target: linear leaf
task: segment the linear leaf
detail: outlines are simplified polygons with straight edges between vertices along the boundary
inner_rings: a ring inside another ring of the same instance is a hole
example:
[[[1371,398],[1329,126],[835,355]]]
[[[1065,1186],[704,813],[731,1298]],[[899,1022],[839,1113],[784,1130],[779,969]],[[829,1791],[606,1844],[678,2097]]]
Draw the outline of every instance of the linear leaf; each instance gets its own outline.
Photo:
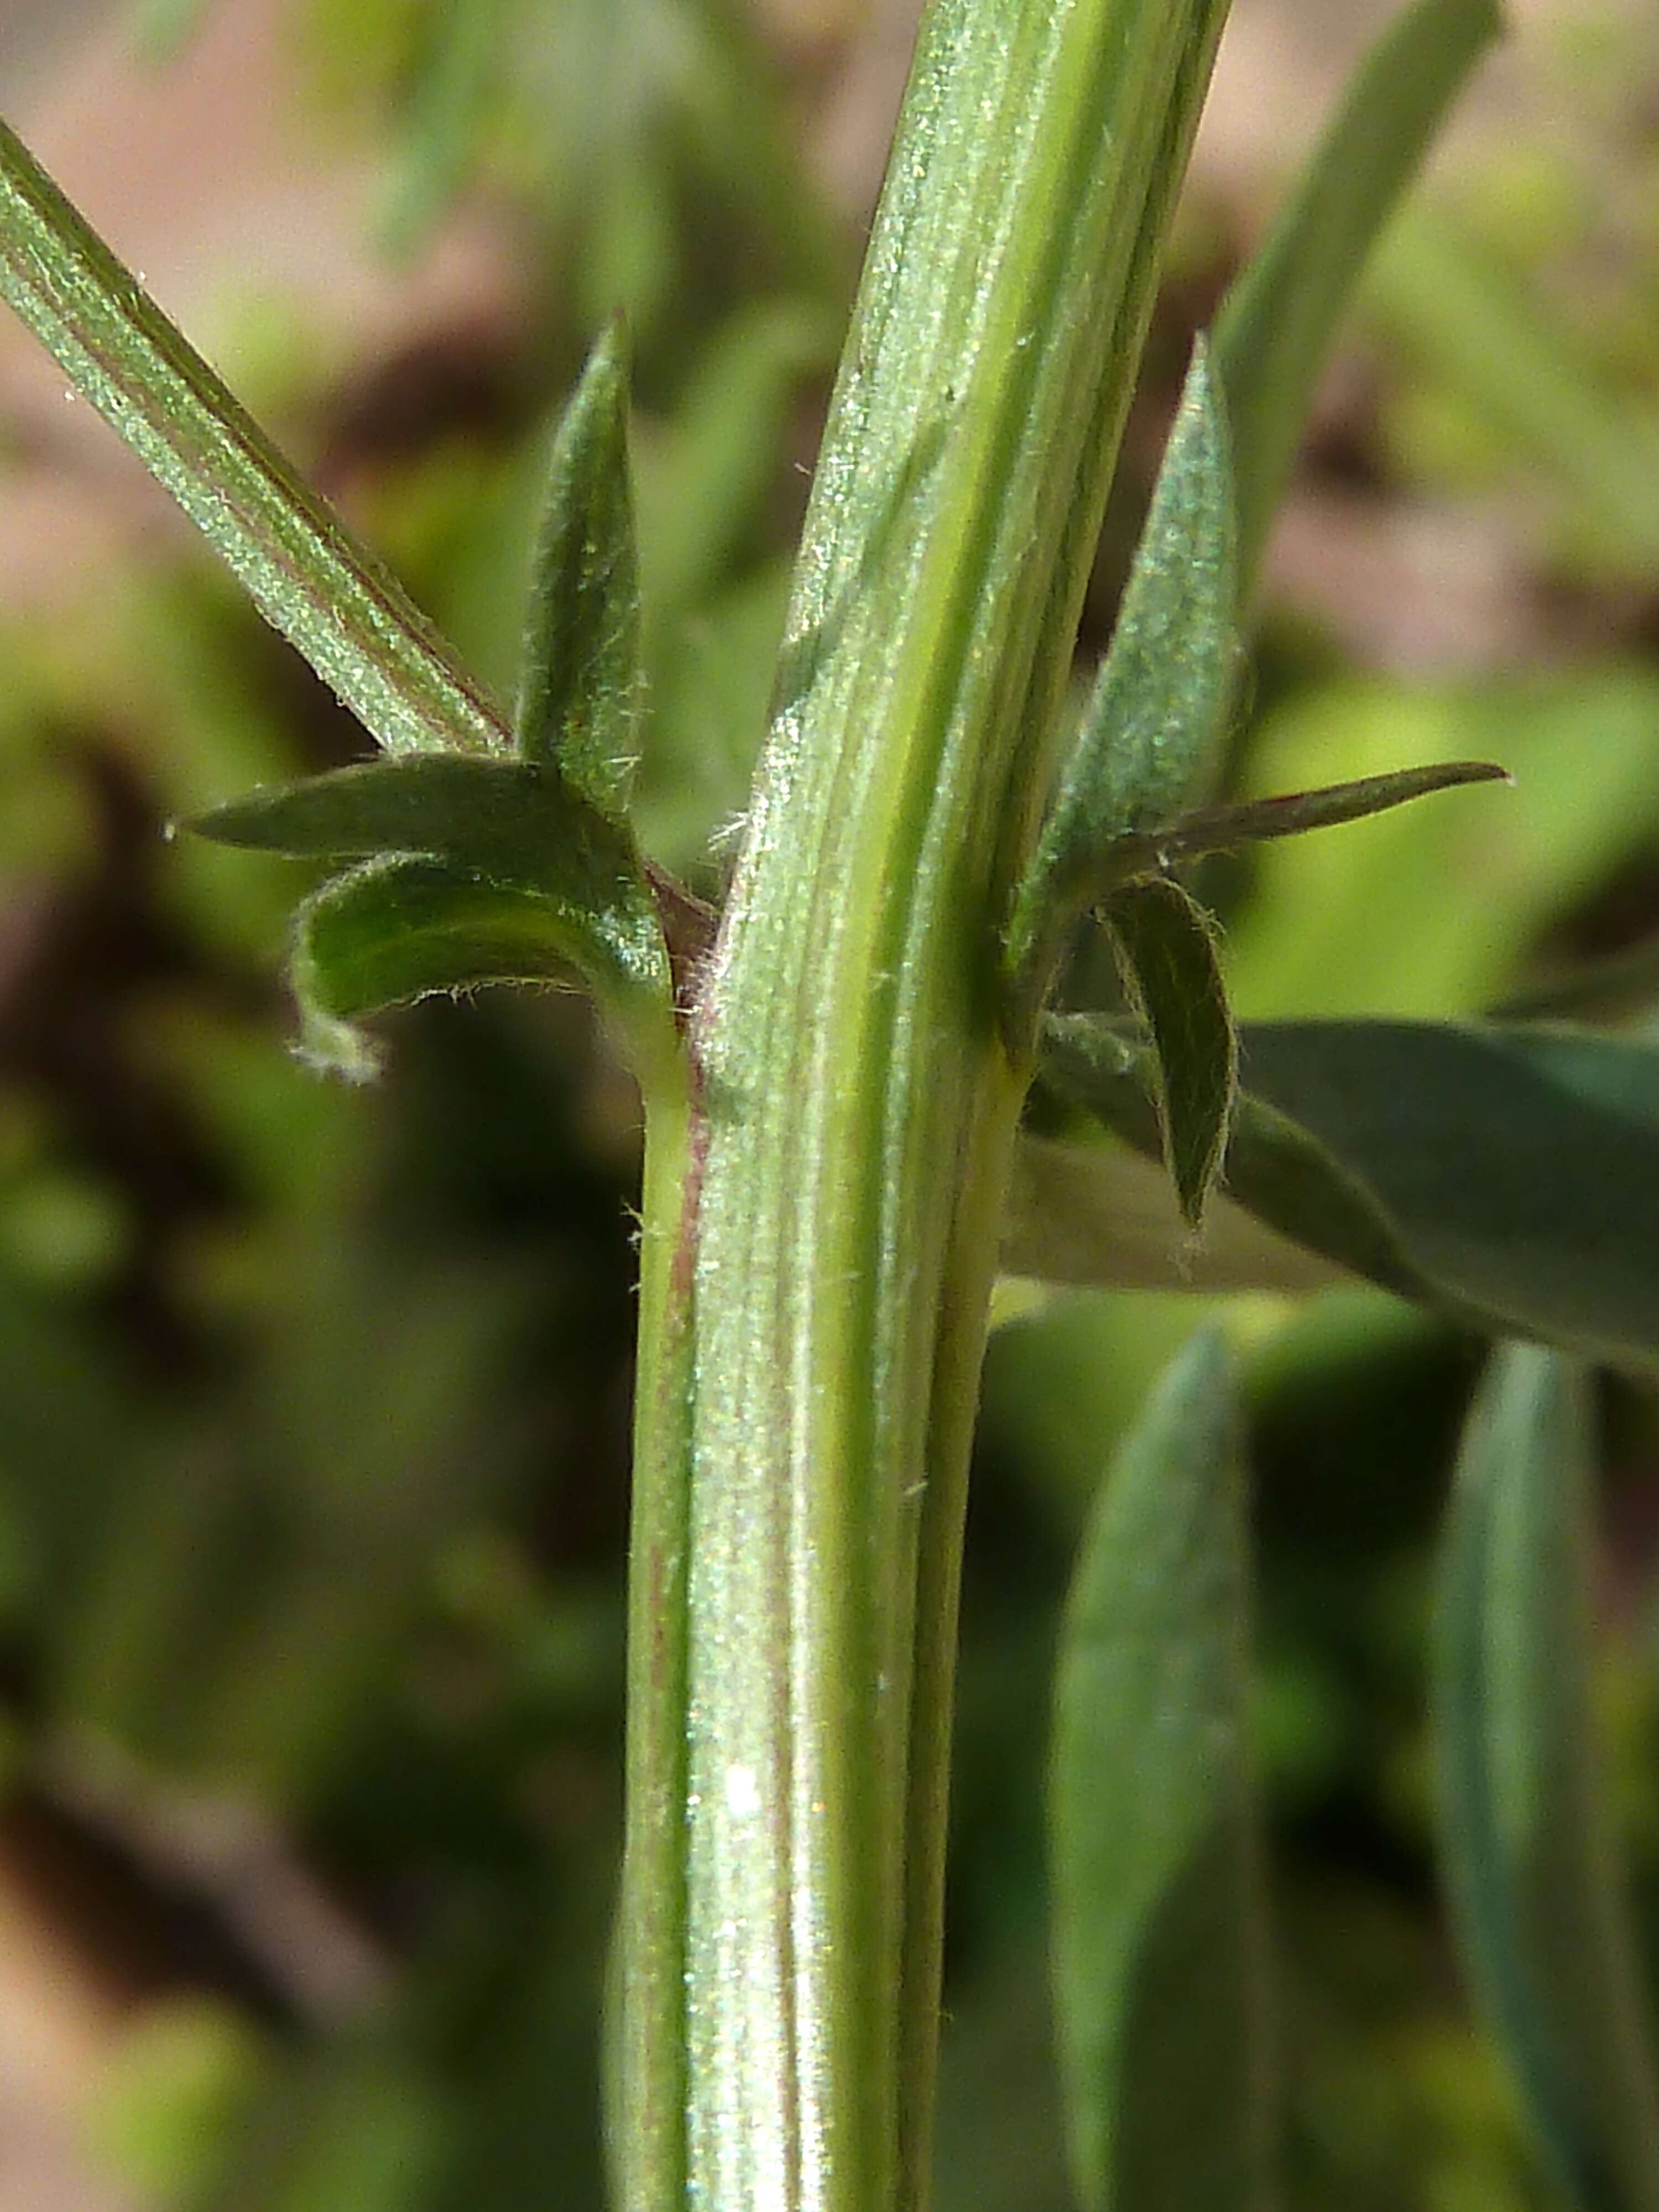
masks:
[[[301,1012],[302,1054],[315,1064],[362,1080],[379,1068],[378,1048],[355,1025],[362,1017],[428,996],[506,982],[574,983],[588,975],[595,956],[591,934],[548,896],[519,886],[490,881],[432,860],[392,857],[369,860],[325,884],[301,904],[295,917],[289,972]]]
[[[1124,885],[1108,903],[1106,915],[1127,994],[1151,1032],[1158,1074],[1157,1103],[1165,1157],[1185,1223],[1197,1229],[1224,1148],[1236,1088],[1236,1039],[1209,920],[1179,885],[1164,878]]]
[[[1249,595],[1271,519],[1286,483],[1328,349],[1365,258],[1472,66],[1502,26],[1497,0],[1417,0],[1375,46],[1268,240],[1237,282],[1222,308],[1214,333],[1214,358],[1235,441],[1241,599]]]
[[[0,122],[0,294],[57,358],[76,388],[106,417],[228,563],[264,613],[386,751],[505,752],[510,742],[499,710],[380,561],[354,538],[337,514],[298,477],[222,383],[81,217],[12,132]]]
[[[1147,883],[1214,853],[1355,821],[1455,786],[1511,780],[1503,767],[1480,762],[1452,762],[1382,774],[1325,787],[1194,811],[1152,830],[1129,831],[1078,852],[1079,878],[1068,900],[1050,906],[1010,979],[1008,1019],[1011,1046],[1019,1049],[1053,981],[1066,927],[1084,904],[1110,903],[1124,886]]]
[[[1440,1565],[1434,1639],[1434,1746],[1439,1824],[1453,1922],[1478,1997],[1520,2083],[1528,2112],[1560,2184],[1582,2212],[1650,2212],[1659,2204],[1659,2081],[1601,1766],[1592,1689],[1591,1449],[1586,1382],[1560,1356],[1528,1346],[1500,1348],[1479,1391],[1465,1433]]]
[[[1022,1006],[1034,1018],[1070,925],[1093,896],[1102,854],[1128,833],[1156,827],[1201,788],[1218,738],[1232,669],[1235,602],[1233,502],[1226,428],[1202,342],[1196,349],[1111,642],[1065,767],[1035,854],[1017,896],[1009,934],[1009,966]]]
[[[1640,1370],[1659,1369],[1659,1048],[1571,1030],[1387,1021],[1245,1024],[1240,1036],[1239,1093],[1221,1179],[1228,1196],[1283,1237],[1407,1297],[1431,1304],[1486,1329],[1534,1336]],[[1003,1261],[1012,1271],[1066,1280],[1115,1281],[1122,1260],[1106,1235],[1092,1255],[1079,1224],[1080,1193],[1096,1174],[1109,1180],[1121,1170],[1098,1134],[1109,1129],[1153,1159],[1161,1151],[1151,1055],[1125,1024],[1070,1016],[1045,1023],[1042,1082],[1081,1120],[1041,1145],[1064,1149],[1066,1173],[1050,1158],[1018,1180],[1025,1215],[1009,1223]]]
[[[1461,760],[1395,771],[1315,789],[1196,810],[1154,830],[1123,836],[1098,854],[1099,896],[1113,883],[1176,868],[1217,852],[1354,822],[1445,789],[1474,783],[1511,781],[1506,769],[1494,763]]]
[[[513,763],[438,755],[359,764],[234,801],[199,818],[191,827],[221,842],[329,860],[416,858],[436,865],[444,882],[465,877],[483,889],[531,896],[559,933],[562,961],[580,972],[611,1011],[623,1015],[672,1004],[672,986],[658,908],[627,834],[586,803],[556,771]],[[398,884],[436,880],[388,878],[374,909],[377,928],[406,910],[416,934],[408,955],[417,974],[436,925],[427,905],[392,896]],[[452,988],[440,978],[421,990]],[[375,956],[384,964],[395,957],[387,949]],[[399,989],[392,998],[421,995]]]
[[[1254,1772],[1248,1742],[1248,1562],[1239,1419],[1223,1339],[1209,1332],[1194,1340],[1165,1373],[1105,1483],[1086,1535],[1064,1620],[1056,1678],[1050,1809],[1056,2012],[1072,2160],[1079,2200],[1088,2212],[1249,2211],[1267,2202],[1269,2124],[1266,2012],[1267,1948]]]
[[[555,764],[604,814],[623,817],[636,757],[642,696],[640,602],[627,437],[629,383],[626,348],[619,324],[612,324],[595,349],[555,435],[535,562],[515,728],[520,752],[532,765]]]

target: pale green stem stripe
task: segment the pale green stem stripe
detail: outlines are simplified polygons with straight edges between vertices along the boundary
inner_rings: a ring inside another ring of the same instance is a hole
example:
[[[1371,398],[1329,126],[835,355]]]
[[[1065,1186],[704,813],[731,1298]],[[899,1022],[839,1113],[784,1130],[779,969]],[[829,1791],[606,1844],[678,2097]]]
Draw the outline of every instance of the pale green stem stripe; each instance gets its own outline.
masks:
[[[243,583],[262,611],[387,752],[507,750],[510,739],[501,714],[380,562],[357,543],[327,504],[301,482],[218,377],[144,293],[3,123],[0,123],[0,294],[55,356],[76,391],[99,410],[165,487]]]
[[[963,1484],[999,1210],[1024,1078],[1000,1047],[993,998],[997,921],[1045,776],[1048,735],[1151,299],[1158,248],[1224,10],[1219,0],[936,0],[922,37],[809,518],[779,707],[724,934],[699,1012],[708,1129],[699,1230],[690,1546],[687,2203],[709,2212],[909,2212],[924,2201],[937,1996],[938,1887]]]
[[[684,1057],[675,1053],[648,1071],[642,1085],[647,1108],[629,1593],[628,1726],[626,1749],[627,1836],[617,1933],[617,2013],[611,2023],[611,2150],[616,2201],[623,2212],[683,2203],[686,2119],[684,1966],[685,1937],[686,1656],[690,1436],[695,1313],[693,1297],[698,1137]]]

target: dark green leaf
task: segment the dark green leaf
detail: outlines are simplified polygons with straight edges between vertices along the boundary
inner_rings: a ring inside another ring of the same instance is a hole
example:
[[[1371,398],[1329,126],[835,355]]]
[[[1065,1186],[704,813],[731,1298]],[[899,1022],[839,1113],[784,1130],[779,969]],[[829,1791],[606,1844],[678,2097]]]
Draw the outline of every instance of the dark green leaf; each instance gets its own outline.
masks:
[[[349,1048],[318,1043],[325,1018],[347,1017],[442,989],[576,972],[625,1027],[672,1007],[673,988],[658,904],[625,830],[595,811],[551,769],[438,755],[357,765],[231,803],[191,825],[222,842],[326,860],[362,860],[369,864],[318,894],[300,915],[295,977],[318,1058],[345,1062]],[[399,927],[410,933],[404,946],[392,941]]]
[[[553,771],[453,756],[428,756],[398,761],[370,761],[309,778],[294,785],[263,789],[198,817],[187,826],[217,842],[301,857],[345,859],[409,854],[437,860],[520,888],[552,891],[602,907],[613,900],[617,886],[640,876],[627,834],[599,816]]]
[[[1231,480],[1225,427],[1201,343],[1196,350],[1109,648],[1065,766],[1035,854],[1017,896],[1009,933],[1009,964],[1022,1011],[1034,1018],[1069,926],[1098,890],[1103,854],[1129,833],[1154,828],[1201,788],[1218,740],[1231,670],[1235,594]]]
[[[1498,1331],[1522,1332],[1637,1368],[1659,1367],[1659,1048],[1573,1030],[1395,1022],[1246,1024],[1240,1040],[1239,1089],[1222,1182],[1232,1200],[1285,1237],[1385,1286]],[[1004,1261],[1013,1272],[1110,1283],[1121,1258],[1104,1240],[1091,1267],[1076,1220],[1076,1183],[1095,1168],[1109,1181],[1119,1170],[1086,1122],[1112,1130],[1154,1158],[1160,1151],[1152,1056],[1123,1024],[1074,1016],[1046,1024],[1042,1072],[1048,1089],[1087,1118],[1063,1137],[1074,1170],[1068,1218],[1047,1218],[1045,1194],[1066,1192],[1069,1179],[1047,1173],[1021,1179],[1019,1197],[1035,1210],[1011,1224]]]
[[[1066,1607],[1056,1680],[1051,1809],[1056,2010],[1074,2178],[1086,2212],[1248,2212],[1267,2202],[1269,2122],[1265,2012],[1267,1961],[1255,1784],[1248,1739],[1248,1565],[1240,1428],[1224,1341],[1209,1333],[1194,1340],[1164,1376],[1102,1489]]]
[[[1250,591],[1272,515],[1284,489],[1327,352],[1364,259],[1474,61],[1501,27],[1497,0],[1417,0],[1373,49],[1273,233],[1229,295],[1215,327],[1214,358],[1235,441],[1241,598]]]
[[[379,560],[355,540],[335,514],[299,479],[218,378],[100,241],[5,125],[0,123],[0,293],[58,360],[74,385],[112,424],[232,568],[264,613],[386,751],[505,752],[510,744],[500,713]]]
[[[621,819],[637,753],[641,694],[639,594],[627,441],[628,376],[626,349],[619,325],[613,324],[595,349],[557,432],[550,459],[544,516],[538,544],[515,728],[521,757],[532,765],[555,765],[602,813]]]
[[[1199,810],[1174,819],[1160,828],[1118,838],[1098,854],[1100,894],[1112,883],[1170,870],[1217,852],[1353,822],[1448,788],[1474,783],[1510,781],[1507,770],[1495,763],[1454,761],[1391,772],[1316,789]]]
[[[295,919],[290,972],[301,1018],[301,1050],[312,1062],[361,1080],[377,1071],[380,1054],[354,1024],[365,1015],[440,993],[456,993],[500,982],[575,983],[589,977],[596,955],[591,931],[544,894],[482,878],[429,860],[392,858],[371,860],[327,883],[301,904]]]
[[[1151,1031],[1158,1072],[1158,1103],[1164,1152],[1183,1218],[1189,1227],[1197,1228],[1225,1145],[1236,1086],[1236,1041],[1209,920],[1179,885],[1164,878],[1124,885],[1111,899],[1105,911],[1128,995]]]
[[[1582,2212],[1650,2212],[1659,2204],[1659,2100],[1652,2041],[1602,1773],[1593,1692],[1590,1407],[1583,1379],[1557,1355],[1528,1346],[1499,1350],[1475,1400],[1462,1446],[1441,1565],[1434,1642],[1434,1732],[1439,1822],[1455,1927],[1478,1996],[1520,2083],[1528,2110],[1562,2185]]]

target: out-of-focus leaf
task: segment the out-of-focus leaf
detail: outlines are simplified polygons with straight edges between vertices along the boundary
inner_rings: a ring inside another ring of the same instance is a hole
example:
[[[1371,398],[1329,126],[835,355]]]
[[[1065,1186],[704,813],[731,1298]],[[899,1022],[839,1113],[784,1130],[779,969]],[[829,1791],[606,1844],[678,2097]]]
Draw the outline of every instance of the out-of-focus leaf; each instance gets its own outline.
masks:
[[[1509,2060],[1558,2179],[1582,2212],[1650,2212],[1659,2204],[1659,2080],[1601,1770],[1593,1694],[1589,1409],[1584,1380],[1555,1353],[1514,1345],[1499,1350],[1480,1389],[1464,1437],[1440,1569],[1434,1644],[1435,1756],[1439,1821],[1455,1926],[1480,2000]]]
[[[1201,787],[1216,745],[1229,688],[1234,642],[1235,594],[1233,504],[1226,428],[1201,342],[1193,362],[1108,653],[1072,746],[1035,854],[1017,894],[1010,925],[1008,958],[1022,1020],[1035,1018],[1070,925],[1094,896],[1119,841],[1171,818]]]
[[[434,2202],[452,2159],[461,2100],[434,2067],[423,2067],[393,2036],[358,2034],[301,2049],[217,2149],[208,2187],[198,2182],[196,2197],[213,2212],[322,2212],[349,2206],[352,2212],[411,2212]]]
[[[293,975],[319,1058],[364,1072],[343,1033],[328,1049],[329,1022],[439,991],[575,972],[623,1018],[672,1005],[672,985],[658,909],[626,830],[589,805],[554,769],[441,755],[357,765],[226,805],[191,825],[216,841],[300,855],[368,862],[309,900],[298,921]]]
[[[1214,357],[1235,441],[1240,595],[1248,597],[1274,508],[1284,489],[1332,337],[1352,294],[1360,269],[1473,64],[1501,27],[1497,0],[1418,0],[1388,31],[1370,54],[1272,234],[1231,290],[1215,325]]]
[[[118,1496],[106,1500],[100,1541],[74,1593],[52,1618],[45,1664],[55,1711],[70,1735],[114,1741],[147,1766],[288,1813],[335,1779],[367,1705],[378,1696],[441,1547],[499,1499],[513,1462],[494,1414],[511,1293],[461,1271],[364,1260],[337,1228],[282,1279],[264,1322],[270,1354],[211,1425],[175,1434],[124,1468]],[[256,1954],[267,1943],[281,1984],[281,1938],[254,1917],[246,1940]],[[92,1771],[64,1782],[94,1802],[102,1763],[94,1752]]]
[[[485,132],[490,100],[505,54],[507,12],[501,0],[447,0],[447,5],[424,10],[422,47],[409,86],[399,170],[390,198],[385,228],[392,249],[404,251],[418,245],[459,185]]]
[[[732,592],[656,631],[651,684],[652,710],[632,814],[642,846],[670,868],[688,873],[708,866],[710,842],[738,822],[746,804],[775,685],[788,591],[787,563],[766,564]]]
[[[1159,877],[1121,887],[1105,909],[1128,994],[1151,1033],[1158,1077],[1157,1102],[1164,1154],[1185,1223],[1197,1228],[1224,1147],[1236,1086],[1236,1041],[1209,920],[1177,884]]]
[[[596,347],[555,437],[536,556],[515,728],[520,753],[533,767],[554,766],[604,814],[619,820],[625,811],[637,749],[642,688],[639,594],[627,434],[629,384],[626,350],[620,327],[614,323]]]
[[[238,2116],[248,2108],[260,2085],[266,2057],[250,2022],[228,2002],[192,1996],[162,2000],[143,2009],[121,2036],[91,2101],[88,2131],[101,2160],[133,2189],[160,2203],[189,2203]]]
[[[1659,933],[1619,951],[1546,975],[1508,996],[1492,1012],[1497,1018],[1516,1020],[1572,1019],[1614,1022],[1648,1011],[1659,1002]]]
[[[1212,1188],[1200,1237],[1194,1239],[1180,1212],[1174,1186],[1162,1161],[1098,1133],[1059,1138],[1025,1133],[1018,1147],[1007,1200],[1000,1264],[1008,1277],[1072,1286],[1100,1285],[1120,1291],[1253,1291],[1301,1293],[1349,1281],[1349,1271],[1277,1232],[1231,1199],[1224,1183]]]
[[[0,123],[0,294],[58,360],[75,386],[105,416],[225,560],[266,617],[387,751],[503,752],[509,742],[499,713],[386,568],[289,467],[219,379],[86,223],[10,131]]]
[[[1062,1630],[1056,1681],[1051,1796],[1054,1987],[1072,2160],[1080,2202],[1091,2212],[1207,2212],[1220,2205],[1247,2212],[1267,2203],[1270,2126],[1266,2019],[1267,1942],[1248,1722],[1248,1570],[1240,1426],[1224,1341],[1211,1333],[1196,1338],[1164,1376],[1107,1480],[1085,1541]]]
[[[672,420],[641,439],[637,467],[649,620],[659,623],[730,586],[733,563],[776,487],[792,405],[805,375],[832,369],[841,335],[836,319],[812,301],[769,297],[732,315],[711,334],[689,377]]]
[[[1413,213],[1401,218],[1367,281],[1367,297],[1390,334],[1460,392],[1525,455],[1548,470],[1569,495],[1614,567],[1650,577],[1659,559],[1659,417],[1625,399],[1576,349],[1567,331],[1508,274],[1459,235],[1443,217]]]
[[[1241,1036],[1240,1091],[1222,1176],[1227,1194],[1280,1233],[1401,1294],[1438,1305],[1483,1328],[1533,1335],[1637,1368],[1659,1367],[1659,1048],[1582,1031],[1395,1023],[1245,1024]],[[1073,1016],[1046,1024],[1042,1079],[1062,1098],[1155,1158],[1160,1146],[1148,1053],[1124,1024]],[[1044,1276],[1048,1247],[1070,1280],[1119,1281],[1109,1241],[1085,1279],[1075,1209],[1064,1219],[1012,1222],[1003,1256],[1010,1271]],[[1111,1176],[1114,1157],[1081,1133],[1067,1147],[1080,1178],[1095,1162]],[[1016,1194],[1037,1204],[1056,1179],[1024,1177]]]
[[[134,40],[145,59],[156,64],[171,60],[197,33],[212,6],[212,0],[136,0],[131,10]]]
[[[295,919],[289,971],[301,1019],[301,1050],[312,1063],[361,1081],[378,1072],[379,1051],[355,1025],[360,1018],[440,993],[457,993],[500,982],[577,983],[594,955],[585,915],[574,915],[542,893],[484,878],[441,862],[406,857],[371,860],[326,884],[303,902]]]

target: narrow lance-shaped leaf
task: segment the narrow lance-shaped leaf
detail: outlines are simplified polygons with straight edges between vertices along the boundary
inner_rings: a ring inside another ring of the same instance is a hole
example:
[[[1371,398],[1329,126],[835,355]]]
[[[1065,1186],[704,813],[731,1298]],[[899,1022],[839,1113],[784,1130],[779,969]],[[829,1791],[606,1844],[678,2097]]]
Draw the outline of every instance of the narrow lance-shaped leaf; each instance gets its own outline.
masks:
[[[1201,340],[1193,361],[1108,653],[1067,758],[1034,856],[1016,896],[1007,937],[1016,1035],[1035,1019],[1071,925],[1098,891],[1101,856],[1125,835],[1166,821],[1200,787],[1213,753],[1230,684],[1235,604],[1232,501],[1227,434]]]
[[[297,909],[290,957],[290,976],[301,1016],[301,1054],[313,1064],[362,1081],[379,1071],[380,1052],[356,1024],[363,1017],[431,995],[506,982],[572,984],[588,976],[595,957],[592,932],[546,895],[489,880],[436,860],[394,856],[369,860],[322,885]]]
[[[1150,1030],[1158,1074],[1157,1099],[1165,1156],[1185,1224],[1196,1230],[1225,1144],[1235,1094],[1237,1052],[1234,1031],[1208,918],[1180,886],[1164,878],[1124,885],[1107,904],[1106,917],[1128,995]]]
[[[1355,1273],[1492,1331],[1525,1333],[1640,1370],[1659,1370],[1659,1048],[1592,1032],[1451,1024],[1309,1022],[1244,1025],[1240,1039],[1239,1090],[1222,1175],[1225,1195],[1278,1232]],[[1050,1131],[1030,1139],[1003,1252],[1011,1272],[1077,1283],[1147,1279],[1146,1191],[1133,1194],[1143,1227],[1132,1250],[1114,1223],[1122,1160],[1099,1134],[1108,1129],[1154,1160],[1161,1156],[1153,1057],[1127,1024],[1076,1015],[1046,1022],[1037,1104],[1050,1114]],[[1283,1280],[1283,1253],[1262,1249],[1263,1284]],[[1233,1287],[1250,1280],[1234,1238]],[[1181,1236],[1171,1209],[1166,1246]]]
[[[1248,1563],[1240,1425],[1224,1341],[1214,1332],[1195,1338],[1165,1374],[1103,1486],[1066,1606],[1056,1678],[1050,1810],[1055,2002],[1073,2169],[1085,2212],[1253,2212],[1268,2201],[1269,2113],[1266,1939],[1255,1778],[1249,1744]]]
[[[1103,898],[1119,883],[1182,866],[1212,854],[1357,821],[1445,789],[1474,783],[1512,781],[1504,767],[1487,762],[1450,762],[1389,772],[1312,790],[1195,810],[1153,830],[1127,834],[1103,848],[1096,857],[1097,877],[1090,896]]]
[[[1385,33],[1366,61],[1272,234],[1236,283],[1220,313],[1214,332],[1214,362],[1235,441],[1240,593],[1249,598],[1273,514],[1283,492],[1333,335],[1351,298],[1360,269],[1471,67],[1501,27],[1497,0],[1419,0]]]
[[[387,751],[505,752],[509,738],[498,710],[380,561],[356,541],[326,503],[304,485],[219,379],[103,244],[9,129],[0,123],[0,293],[57,358],[75,387],[107,418],[228,562],[266,617]]]
[[[1554,1353],[1514,1345],[1498,1351],[1477,1396],[1462,1445],[1440,1571],[1434,1642],[1434,1741],[1439,1824],[1454,1924],[1480,2000],[1520,2084],[1528,2113],[1561,2185],[1582,2212],[1651,2212],[1659,2203],[1659,2078],[1601,1767],[1591,1685],[1592,1644],[1589,1407],[1584,1378]]]
[[[231,803],[198,819],[192,827],[218,842],[309,857],[380,862],[406,857],[436,864],[445,882],[465,878],[477,885],[483,907],[494,913],[488,894],[515,893],[535,902],[540,927],[555,933],[562,967],[580,973],[610,1012],[629,1023],[669,1013],[673,991],[657,908],[627,831],[590,805],[554,769],[446,755],[356,765]],[[405,957],[412,986],[358,1000],[351,1012],[456,986],[441,923],[444,902],[392,900],[389,889],[407,881],[430,889],[438,878],[416,876],[380,884],[374,908],[378,929],[406,911],[413,933]],[[509,963],[497,975],[484,975],[470,950],[460,956],[467,981],[514,980],[524,972]],[[532,909],[506,898],[501,909],[526,917]],[[375,958],[397,964],[390,949]]]
[[[623,817],[635,758],[642,690],[640,602],[627,441],[628,355],[620,325],[613,323],[596,347],[555,436],[534,568],[515,726],[520,753],[531,764],[556,764],[572,784],[606,815]]]

